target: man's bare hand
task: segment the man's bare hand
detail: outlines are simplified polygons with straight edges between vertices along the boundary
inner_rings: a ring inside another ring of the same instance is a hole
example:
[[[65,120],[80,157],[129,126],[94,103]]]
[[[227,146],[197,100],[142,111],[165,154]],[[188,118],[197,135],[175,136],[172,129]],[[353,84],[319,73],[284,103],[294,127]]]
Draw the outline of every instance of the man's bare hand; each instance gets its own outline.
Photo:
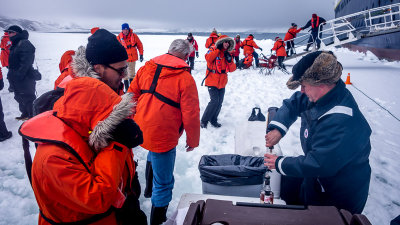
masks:
[[[272,154],[266,153],[264,156],[264,161],[265,161],[264,165],[268,167],[270,170],[275,169],[276,169],[275,166],[276,159],[279,157],[274,154]]]
[[[271,131],[266,134],[265,137],[266,143],[266,147],[271,147],[275,145],[279,142],[282,137],[281,133],[276,129],[275,129]]]

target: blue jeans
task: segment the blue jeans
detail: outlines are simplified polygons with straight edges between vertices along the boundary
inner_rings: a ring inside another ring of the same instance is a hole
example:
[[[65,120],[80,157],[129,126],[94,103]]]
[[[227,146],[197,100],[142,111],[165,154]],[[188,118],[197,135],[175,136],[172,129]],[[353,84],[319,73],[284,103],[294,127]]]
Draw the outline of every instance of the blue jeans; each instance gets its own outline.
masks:
[[[151,201],[155,207],[163,207],[168,205],[172,198],[172,191],[174,184],[174,178],[173,174],[176,155],[176,147],[167,152],[161,153],[157,153],[149,151],[147,157],[147,161],[150,161],[152,163],[153,175],[153,185]]]

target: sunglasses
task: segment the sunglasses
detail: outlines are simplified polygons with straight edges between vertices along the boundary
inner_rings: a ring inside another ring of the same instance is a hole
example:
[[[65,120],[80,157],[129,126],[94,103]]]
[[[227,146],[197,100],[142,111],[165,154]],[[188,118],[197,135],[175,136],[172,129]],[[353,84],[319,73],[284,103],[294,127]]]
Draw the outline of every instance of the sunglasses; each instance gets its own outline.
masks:
[[[117,72],[120,76],[125,76],[123,75],[127,74],[127,70],[128,66],[127,65],[121,68],[117,69],[107,64],[104,64],[104,66],[113,70]]]

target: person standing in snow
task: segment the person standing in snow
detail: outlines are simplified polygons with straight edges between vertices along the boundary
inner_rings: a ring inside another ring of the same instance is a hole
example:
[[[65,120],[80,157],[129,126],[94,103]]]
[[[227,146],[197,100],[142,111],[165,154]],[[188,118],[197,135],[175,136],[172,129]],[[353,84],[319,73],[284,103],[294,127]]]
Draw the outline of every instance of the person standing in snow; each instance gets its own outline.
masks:
[[[143,45],[136,33],[133,33],[133,31],[126,22],[122,25],[122,30],[118,37],[119,42],[124,46],[127,52],[128,56],[128,76],[124,78],[124,81],[125,89],[128,90],[130,84],[135,76],[136,71],[135,70],[136,61],[138,60],[138,52],[139,50],[140,62],[144,61],[143,60]]]
[[[221,110],[222,104],[224,99],[225,91],[225,87],[228,81],[228,77],[227,73],[232,72],[236,70],[236,66],[234,62],[233,63],[233,58],[229,52],[233,50],[235,44],[234,40],[226,35],[221,35],[216,42],[214,47],[210,48],[205,56],[207,63],[207,68],[205,80],[205,84],[208,88],[208,90],[210,97],[210,101],[207,106],[205,110],[201,119],[201,127],[206,129],[209,121],[212,126],[218,128],[222,126],[218,121],[218,116]]]
[[[9,70],[7,76],[10,82],[10,86],[14,87],[14,99],[18,102],[21,115],[14,119],[21,120],[25,120],[33,116],[33,110],[32,106],[33,102],[36,98],[35,91],[36,93],[36,83],[35,79],[33,75],[34,70],[32,65],[34,61],[35,55],[35,48],[32,44],[28,39],[29,35],[27,31],[16,25],[14,25],[5,30],[9,35],[12,45],[10,49],[9,62]]]
[[[286,56],[285,44],[283,40],[279,37],[277,37],[276,36],[275,41],[273,48],[272,47],[271,52],[274,51],[276,52],[276,56],[278,57],[278,64],[280,69],[286,71],[286,68],[284,64],[283,65],[283,61],[287,55]]]
[[[12,44],[10,40],[9,36],[7,32],[5,32],[1,39],[1,45],[0,43],[1,51],[0,59],[2,67],[7,67],[8,69],[9,63],[9,57],[10,49]]]
[[[297,29],[297,24],[293,23],[292,22],[291,26],[286,34],[284,38],[284,40],[287,44],[287,48],[286,53],[288,57],[294,54],[295,54],[295,49],[294,40],[292,39],[296,38],[297,33],[298,33],[303,29],[301,28]]]
[[[316,15],[318,14],[312,14],[312,18],[309,20],[305,26],[301,27],[302,30],[304,30],[310,27],[311,25],[311,34],[306,48],[305,51],[309,51],[309,47],[313,44],[316,43],[317,45],[317,49],[321,48],[320,47],[321,41],[319,38],[321,38],[321,34],[319,37],[318,35],[320,31],[322,31],[323,26],[326,22],[327,21],[323,18]]]
[[[7,130],[6,124],[5,124],[4,120],[3,105],[2,107],[1,96],[0,98],[0,142],[2,142],[12,137],[12,132]],[[4,88],[4,84],[2,72],[1,67],[0,69],[0,91]]]
[[[254,36],[252,34],[248,34],[250,35],[242,42],[241,46],[243,49],[243,53],[244,55],[248,54],[252,54],[255,60],[256,66],[257,67],[259,67],[259,62],[258,55],[255,51],[254,48],[260,49],[262,52],[262,48],[261,48],[256,44],[254,40]]]
[[[187,41],[188,39],[189,43],[191,43],[193,47],[193,51],[190,54],[188,60],[191,70],[191,72],[194,68],[194,65],[195,55],[198,59],[199,55],[198,50],[198,46],[197,42],[193,37],[192,33],[188,33]]]
[[[146,175],[151,171],[153,176],[146,176],[146,180],[147,185],[152,185],[152,189],[147,186],[145,192],[145,197],[151,197],[152,206],[150,222],[152,225],[161,224],[166,220],[166,214],[169,203],[172,198],[172,191],[174,183],[174,178],[173,173],[176,155],[176,147],[181,134],[185,129],[186,135],[186,151],[189,152],[199,145],[200,132],[199,105],[198,94],[196,84],[190,73],[190,69],[185,62],[192,51],[192,46],[187,40],[177,39],[171,43],[168,53],[154,58],[141,67],[132,82],[128,92],[133,93],[134,99],[137,103],[136,108],[135,120],[142,129],[144,141],[141,146],[149,151],[147,156]]]
[[[240,35],[238,33],[235,38],[235,47],[233,51],[231,53],[235,60],[235,65],[236,63],[237,68],[239,68],[239,61],[240,49],[242,42],[240,39]]]
[[[276,169],[283,176],[300,181],[301,186],[296,189],[300,191],[300,204],[313,205],[332,205],[338,208],[347,210],[353,214],[362,212],[367,200],[371,173],[369,162],[369,157],[371,149],[370,141],[371,129],[368,123],[359,109],[351,93],[340,78],[342,73],[342,66],[332,52],[322,51],[317,51],[302,58],[293,68],[293,75],[287,83],[289,89],[294,90],[301,85],[301,90],[294,93],[291,98],[284,101],[267,128],[266,141],[266,147],[275,146],[285,134],[298,117],[301,117],[300,140],[305,155],[294,157],[265,154],[265,165],[272,169]],[[297,188],[293,185],[287,188],[292,192]],[[287,204],[299,204],[291,201],[287,200]],[[281,193],[283,199],[285,200],[285,194]]]
[[[208,49],[209,49],[213,46],[215,45],[216,41],[218,38],[219,37],[215,28],[214,28],[209,37],[209,38],[206,39],[205,47]]]
[[[132,148],[142,143],[142,132],[132,118],[134,103],[132,99],[132,94],[118,95],[117,91],[122,79],[126,74],[128,56],[124,48],[118,41],[115,35],[103,29],[99,30],[89,38],[86,48],[81,46],[76,53],[71,66],[77,76],[65,86],[64,95],[55,102],[53,110],[42,113],[25,122],[21,127],[19,131],[24,138],[33,141],[39,140],[31,170],[28,174],[40,210],[39,219],[39,225],[52,224],[105,224],[109,225],[130,224],[147,224],[146,215],[141,211],[138,199],[140,195],[140,185],[135,172],[136,167],[133,158]]]

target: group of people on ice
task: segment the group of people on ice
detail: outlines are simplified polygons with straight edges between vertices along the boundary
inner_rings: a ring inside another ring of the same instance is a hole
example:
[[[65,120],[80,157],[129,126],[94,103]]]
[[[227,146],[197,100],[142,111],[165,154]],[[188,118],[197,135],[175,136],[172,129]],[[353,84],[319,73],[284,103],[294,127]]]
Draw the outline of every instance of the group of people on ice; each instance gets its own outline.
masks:
[[[143,46],[139,38],[127,24],[122,24],[122,32],[117,36],[104,29],[94,28],[86,46],[64,52],[59,65],[60,75],[55,82],[56,87],[38,98],[32,107],[36,81],[32,73],[35,48],[28,40],[28,33],[17,26],[11,26],[6,31],[11,39],[8,78],[13,84],[15,98],[19,104],[24,122],[18,131],[25,140],[36,142],[36,151],[34,159],[30,160],[29,143],[23,146],[27,172],[40,210],[39,224],[77,223],[82,224],[147,224],[147,216],[140,208],[139,197],[141,193],[132,148],[139,146],[147,150],[145,197],[151,198],[150,224],[161,224],[165,221],[174,183],[173,173],[176,156],[176,147],[181,134],[186,131],[186,151],[190,152],[199,146],[201,128],[207,129],[209,124],[217,129],[222,126],[217,119],[222,107],[229,73],[234,72],[239,62],[237,47],[239,42],[248,56],[254,54],[254,48],[258,48],[251,35],[242,42],[238,36],[234,38],[214,32],[207,41],[205,82],[211,98],[201,118],[197,85],[191,74],[195,56],[199,58],[196,41],[190,33],[187,39],[176,39],[170,45],[167,53],[149,60],[135,73],[135,61],[143,59]],[[285,176],[296,178],[292,183],[299,186],[292,190],[299,194],[294,198],[283,199],[290,204],[332,205],[356,213],[361,213],[366,202],[371,172],[368,159],[371,148],[369,140],[371,129],[341,78],[343,67],[332,52],[318,51],[305,56],[293,67],[293,75],[286,85],[291,89],[302,88],[285,101],[268,127],[266,146],[272,146],[279,142],[297,118],[301,117],[301,142],[305,155],[294,157],[279,157],[265,154],[265,165]]]

